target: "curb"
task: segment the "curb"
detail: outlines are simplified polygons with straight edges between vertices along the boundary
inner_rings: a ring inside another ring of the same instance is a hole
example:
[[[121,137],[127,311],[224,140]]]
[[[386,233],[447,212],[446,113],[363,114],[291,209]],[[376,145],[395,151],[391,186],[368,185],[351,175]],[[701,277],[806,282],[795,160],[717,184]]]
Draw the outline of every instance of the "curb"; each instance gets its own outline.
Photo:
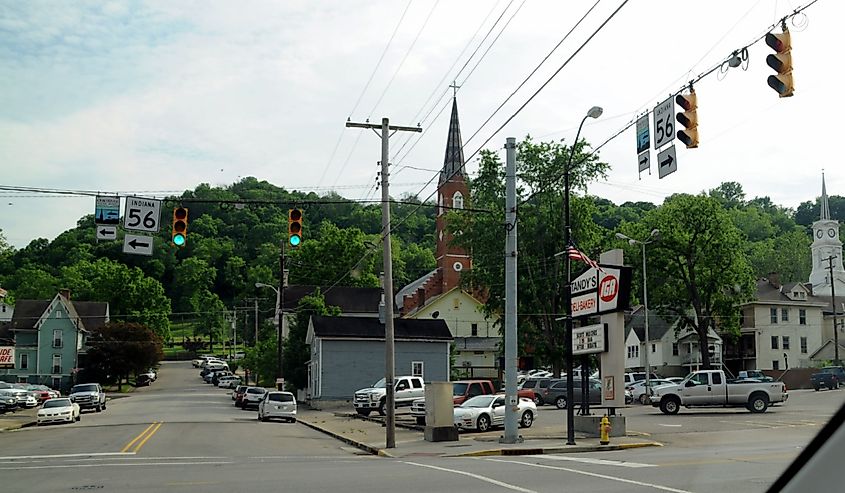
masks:
[[[612,445],[599,445],[558,447],[536,448],[518,448],[492,449],[449,455],[445,457],[474,457],[497,456],[532,455],[537,455],[561,453],[577,453],[590,452],[613,451],[630,449],[648,447],[662,447],[664,444],[657,442],[637,442],[633,443]]]
[[[351,439],[301,419],[296,421],[310,428],[330,436],[347,444],[355,447],[374,455],[385,457],[393,457],[383,450]]]
[[[5,432],[14,431],[23,428],[32,427],[36,425],[36,420],[31,420],[33,421],[29,421],[21,423],[14,423],[4,427],[0,428],[0,433]]]

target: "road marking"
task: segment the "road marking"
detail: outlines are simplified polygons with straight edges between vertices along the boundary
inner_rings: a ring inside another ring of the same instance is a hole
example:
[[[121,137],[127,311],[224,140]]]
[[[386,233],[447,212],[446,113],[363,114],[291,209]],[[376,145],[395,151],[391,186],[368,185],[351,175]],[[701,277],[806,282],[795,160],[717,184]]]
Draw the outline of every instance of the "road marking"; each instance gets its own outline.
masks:
[[[114,463],[86,464],[64,464],[37,466],[24,466],[0,468],[0,470],[44,469],[80,468],[107,467],[148,466],[173,466],[196,465],[212,465],[233,464],[233,461],[208,461],[204,462],[140,462],[128,463],[130,462]]]
[[[0,460],[36,459],[68,458],[81,457],[90,457],[113,456],[131,456],[135,454],[131,452],[98,452],[94,453],[86,453],[64,454],[40,455],[18,456],[6,456],[0,457]]]
[[[693,493],[689,491],[645,482],[637,481],[619,477],[562,467],[531,463],[520,461],[496,459],[484,459],[490,461],[504,463],[508,463],[541,468],[557,470],[594,477],[652,488],[673,493]]]
[[[682,425],[680,424],[668,424],[658,423],[659,426],[668,427],[682,427]]]
[[[466,476],[509,489],[525,493],[538,493],[533,490],[531,490],[483,476],[465,471],[451,469],[430,465],[417,463],[413,462],[403,461],[403,463],[442,471]]]
[[[136,454],[144,445],[158,430],[162,425],[160,421],[156,426],[156,427],[151,430],[136,446],[133,450]]]
[[[147,434],[147,432],[151,430],[158,422],[153,422],[145,429],[125,446],[121,451],[121,453],[125,453],[139,440]]]
[[[591,464],[600,465],[607,465],[632,468],[658,467],[654,464],[648,464],[632,462],[602,459],[556,455],[531,455],[527,457],[546,460],[567,461]]]

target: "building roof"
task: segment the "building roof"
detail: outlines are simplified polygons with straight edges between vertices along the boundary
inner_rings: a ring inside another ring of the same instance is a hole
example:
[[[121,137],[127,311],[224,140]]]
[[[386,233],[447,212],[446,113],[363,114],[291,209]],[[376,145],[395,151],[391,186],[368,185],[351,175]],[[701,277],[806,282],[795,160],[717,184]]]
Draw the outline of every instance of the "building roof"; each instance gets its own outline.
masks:
[[[312,316],[310,320],[310,326],[315,337],[328,338],[349,338],[384,339],[384,326],[377,317],[340,317]],[[434,340],[451,341],[453,338],[445,321],[438,319],[394,319],[394,339],[414,340]]]
[[[465,351],[497,351],[502,341],[502,337],[454,337],[454,346],[456,350]]]
[[[394,302],[396,307],[401,308],[403,304],[404,297],[408,295],[414,295],[417,289],[425,284],[427,280],[433,276],[437,271],[436,267],[435,269],[429,272],[405,286],[396,293],[394,297]]]
[[[824,176],[824,173],[822,173],[822,193],[820,201],[820,220],[830,220],[831,218],[828,196],[827,195]]]
[[[755,300],[749,303],[760,302],[768,302],[798,304],[829,304],[829,302],[817,296],[814,296],[804,283],[789,283],[782,286],[774,279],[765,278],[761,278],[757,280]],[[784,293],[791,292],[798,285],[808,292],[806,299],[792,299]]]
[[[465,174],[463,148],[458,117],[457,102],[453,96],[453,103],[445,153],[444,164],[439,177],[439,186],[450,180],[457,175],[462,175],[461,180]]]
[[[629,334],[630,330],[634,330],[639,340],[644,342],[645,338],[645,311],[643,305],[638,305],[632,309],[631,314],[625,317],[625,328],[626,326],[625,337]],[[675,324],[667,321],[658,315],[657,311],[653,310],[649,312],[649,337],[651,341],[661,340],[667,332],[673,328]]]
[[[292,285],[285,288],[283,310],[294,310],[303,297],[314,294],[318,287],[323,294],[327,305],[339,307],[342,313],[365,313],[378,314],[382,290],[378,288],[351,287],[339,286],[333,287],[306,285]]]
[[[63,299],[68,306],[70,319],[76,318],[80,320],[82,329],[90,331],[98,328],[105,324],[108,314],[108,302],[75,301]],[[18,300],[15,305],[15,310],[10,325],[9,330],[35,330],[36,325],[53,300]]]
[[[10,330],[11,322],[0,322],[0,344],[10,343],[13,342],[13,336]]]

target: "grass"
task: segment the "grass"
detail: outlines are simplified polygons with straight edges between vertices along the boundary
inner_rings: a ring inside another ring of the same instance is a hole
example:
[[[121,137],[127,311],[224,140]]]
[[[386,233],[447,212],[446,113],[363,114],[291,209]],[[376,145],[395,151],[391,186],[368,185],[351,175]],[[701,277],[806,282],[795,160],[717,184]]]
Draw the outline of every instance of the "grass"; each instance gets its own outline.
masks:
[[[132,384],[123,383],[120,385],[104,385],[103,388],[104,392],[123,393],[129,393],[134,392],[136,387]]]

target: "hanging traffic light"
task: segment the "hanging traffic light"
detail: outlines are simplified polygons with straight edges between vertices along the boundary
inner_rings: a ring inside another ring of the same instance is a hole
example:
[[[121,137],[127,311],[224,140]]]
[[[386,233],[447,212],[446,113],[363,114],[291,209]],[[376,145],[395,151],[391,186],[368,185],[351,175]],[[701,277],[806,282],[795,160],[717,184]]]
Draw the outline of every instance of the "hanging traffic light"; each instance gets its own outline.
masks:
[[[676,118],[679,123],[685,128],[677,132],[677,138],[686,145],[687,148],[697,148],[699,143],[697,113],[697,96],[691,85],[689,94],[677,94],[675,102],[685,111],[677,113]]]
[[[178,247],[182,247],[186,244],[188,220],[188,209],[180,206],[173,209],[172,233],[172,243]]]
[[[290,209],[288,216],[289,245],[292,247],[298,247],[302,241],[302,223],[303,215],[301,209]]]
[[[794,92],[794,86],[792,72],[793,68],[792,64],[791,49],[791,37],[785,23],[782,23],[782,33],[779,34],[767,33],[765,37],[765,41],[768,46],[775,50],[775,54],[769,54],[766,59],[767,64],[778,73],[775,75],[770,75],[767,80],[769,86],[778,92],[780,98],[787,97],[791,97]]]

